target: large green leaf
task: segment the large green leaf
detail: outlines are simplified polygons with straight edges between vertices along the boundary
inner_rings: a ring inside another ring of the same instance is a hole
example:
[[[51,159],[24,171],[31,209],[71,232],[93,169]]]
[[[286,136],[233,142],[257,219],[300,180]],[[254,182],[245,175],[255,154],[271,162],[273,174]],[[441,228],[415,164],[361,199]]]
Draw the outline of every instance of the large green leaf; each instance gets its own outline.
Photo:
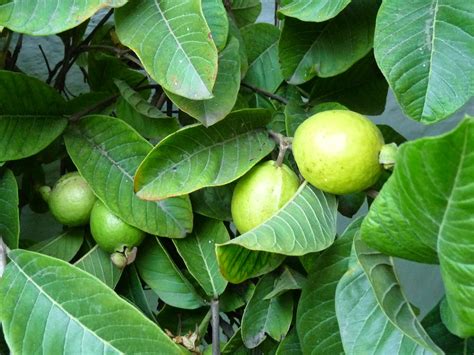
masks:
[[[386,100],[388,89],[388,85],[383,75],[377,66],[372,51],[345,72],[336,76],[328,78],[316,78],[312,81],[313,87],[310,98],[312,104],[318,104],[322,102],[330,102],[335,101],[358,113],[370,115],[380,115],[385,109]]]
[[[336,233],[336,224],[337,202],[334,196],[322,192],[304,182],[293,198],[268,220],[246,233],[223,244],[217,245],[217,255],[221,271],[226,279],[234,283],[240,282],[249,278],[271,270],[278,266],[284,255],[298,256],[326,249],[333,243]]]
[[[413,119],[426,123],[436,122],[447,117],[463,106],[474,93],[474,63],[472,59],[474,55],[474,7],[472,1],[458,0],[385,0],[378,13],[374,44],[376,59],[404,112]]]
[[[16,160],[30,156],[37,153],[46,147],[60,135],[67,125],[67,121],[63,116],[66,110],[65,101],[55,90],[37,79],[19,73],[0,71],[0,161]]]
[[[316,76],[323,77],[331,77],[346,71],[356,62],[365,56],[372,48],[376,14],[380,0],[360,0],[351,2],[338,16],[331,20],[323,23],[316,23],[304,22],[291,18],[286,18],[279,43],[279,55],[282,73],[290,84],[301,84]]]
[[[275,275],[269,274],[263,277],[258,283],[252,297],[246,307],[242,319],[242,338],[246,347],[251,349],[256,347],[262,343],[266,338],[267,334],[275,340],[280,341],[285,337],[290,327],[293,314],[293,300],[292,295],[288,293],[268,300],[264,300],[264,296],[272,290],[275,280]]]
[[[188,270],[209,296],[216,298],[226,289],[227,282],[219,272],[215,250],[215,243],[224,243],[230,239],[229,235],[225,226],[222,222],[212,219],[198,218],[195,222],[195,227],[193,233],[186,238],[174,241],[175,246],[186,264]]]
[[[270,92],[275,92],[284,79],[281,72],[278,57],[278,42],[280,35],[280,30],[276,27],[267,23],[258,23],[242,28],[241,33],[246,47],[249,66],[243,81],[247,83]]]
[[[158,295],[165,303],[175,307],[187,309],[195,309],[202,306],[206,303],[198,294],[195,289],[178,268],[162,245],[158,238],[150,238],[145,241],[140,248],[136,262],[137,268],[141,277]]]
[[[303,21],[321,22],[326,21],[332,18],[342,11],[352,0],[292,0],[280,8],[279,12],[286,16],[298,18]]]
[[[158,200],[172,196],[186,194],[207,186],[216,186],[223,185],[235,180],[244,174],[274,149],[274,142],[263,129],[270,119],[269,111],[255,109],[238,111],[229,115],[226,119],[211,127],[207,128],[201,125],[192,125],[184,128],[162,140],[147,156],[140,166],[135,176],[135,189],[138,197],[147,200]]]
[[[122,7],[115,12],[117,34],[123,44],[131,48],[138,56],[151,77],[166,89],[181,96],[196,100],[212,98],[212,91],[217,73],[217,50],[212,38],[210,30],[203,15],[200,0],[182,0],[178,2],[169,0],[135,0]]]
[[[39,36],[49,35],[63,32],[76,26],[85,21],[101,8],[110,7],[118,7],[123,5],[129,0],[50,0],[46,1],[38,0],[7,0],[5,1],[0,1],[0,28],[4,26],[16,32],[24,33]]]
[[[156,352],[158,348],[162,354],[180,354],[184,352],[157,326],[150,321],[126,301],[117,296],[110,288],[91,275],[63,261],[28,251],[17,250],[9,253],[10,261],[0,282],[0,314],[7,343],[13,353],[36,353],[41,349],[45,353],[69,353],[84,354],[107,353],[114,354]]]
[[[33,245],[29,250],[39,253],[47,255],[69,262],[76,255],[80,248],[83,242],[84,238],[84,230],[80,228],[72,229],[67,231],[56,237],[45,240]]]
[[[298,336],[296,332],[296,328],[293,328],[281,342],[277,350],[275,355],[301,355],[303,354]]]
[[[113,289],[117,284],[121,277],[122,271],[113,264],[110,258],[110,255],[101,249],[96,245],[91,250],[75,263],[75,266],[89,273],[94,276]]]
[[[240,77],[241,79],[240,68],[239,43],[237,39],[231,38],[230,42],[224,50],[219,54],[219,70],[213,92],[214,96],[212,99],[198,101],[192,100],[167,92],[167,96],[182,110],[198,120],[205,126],[210,126],[225,118],[232,110],[235,104],[240,87]]]
[[[208,217],[224,221],[229,221],[232,219],[231,212],[231,201],[235,184],[228,184],[220,186],[203,188],[192,193],[190,196],[193,208],[193,212]]]
[[[219,51],[223,50],[227,42],[227,38],[229,30],[229,22],[224,4],[221,0],[202,0],[202,8],[204,16],[209,27],[211,31],[212,38],[216,46]]]
[[[308,278],[306,284],[303,288],[297,310],[296,326],[298,334],[301,340],[301,347],[305,354],[339,354],[343,351],[338,322],[336,316],[335,299],[337,283],[347,270],[354,235],[359,230],[362,219],[353,222],[331,247],[320,254],[313,256],[312,264],[308,274]]]
[[[5,244],[11,249],[18,248],[20,228],[19,213],[19,205],[18,186],[14,175],[9,169],[1,169],[0,172],[0,236]]]
[[[262,9],[262,5],[260,0],[231,0],[232,15],[236,22],[239,27],[242,27],[254,23],[257,19],[260,14]]]
[[[86,179],[97,196],[116,214],[126,222],[149,233],[174,238],[184,237],[192,228],[192,216],[191,205],[188,197],[174,198],[156,202],[144,201],[136,197],[133,191],[133,178],[138,166],[152,148],[151,144],[144,139],[135,131],[123,121],[111,117],[94,115],[82,119],[68,129],[65,139],[68,152],[82,176]]]
[[[474,336],[474,309],[473,298],[474,266],[472,262],[474,255],[474,243],[472,236],[474,201],[471,197],[474,193],[474,118],[467,118],[454,130],[441,136],[421,139],[404,144],[400,147],[394,172],[373,204],[361,230],[363,240],[373,247],[387,254],[428,263],[440,263],[448,302],[452,312],[459,318],[456,322],[461,336]]]

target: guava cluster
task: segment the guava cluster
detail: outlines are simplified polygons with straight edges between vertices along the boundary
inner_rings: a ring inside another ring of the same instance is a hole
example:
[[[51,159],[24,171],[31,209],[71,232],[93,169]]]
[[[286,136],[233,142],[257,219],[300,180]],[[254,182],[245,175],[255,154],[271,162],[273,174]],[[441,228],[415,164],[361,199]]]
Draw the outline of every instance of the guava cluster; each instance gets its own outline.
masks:
[[[293,138],[292,147],[293,156],[300,173],[305,180],[317,188],[325,192],[337,195],[342,195],[365,190],[375,184],[381,175],[383,168],[379,161],[379,155],[384,144],[383,136],[377,126],[364,116],[348,110],[331,110],[318,113],[305,120],[297,129]],[[284,164],[279,166],[273,161],[266,161],[255,166],[237,182],[232,199],[231,210],[234,223],[239,233],[245,233],[269,219],[293,197],[299,186],[299,179],[294,171]]]

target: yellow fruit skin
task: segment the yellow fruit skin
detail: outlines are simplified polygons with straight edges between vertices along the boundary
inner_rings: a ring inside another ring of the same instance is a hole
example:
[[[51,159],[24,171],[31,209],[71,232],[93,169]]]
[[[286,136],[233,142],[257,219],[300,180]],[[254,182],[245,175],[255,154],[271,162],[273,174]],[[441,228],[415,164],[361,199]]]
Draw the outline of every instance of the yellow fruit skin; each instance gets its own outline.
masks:
[[[110,253],[116,252],[122,252],[125,246],[130,249],[141,244],[145,236],[144,232],[126,223],[114,214],[98,199],[91,212],[90,223],[91,233],[100,248]]]
[[[347,194],[364,190],[376,183],[383,169],[379,162],[379,154],[384,143],[383,137],[379,129],[367,118],[355,112],[344,110],[332,110],[315,114],[303,122],[296,130],[292,146],[294,157],[302,175],[308,182],[321,190],[338,195]]]
[[[48,204],[52,215],[62,224],[69,226],[79,226],[87,224],[89,221],[90,214],[96,198],[92,190],[86,181],[76,172],[66,174],[59,179],[51,191],[48,197]]]
[[[231,210],[234,223],[238,231],[243,234],[259,225],[268,219],[286,203],[291,199],[297,190],[299,185],[299,180],[296,174],[288,167],[284,164],[279,168],[274,161],[267,161],[256,166],[240,179],[234,190],[231,205]]]

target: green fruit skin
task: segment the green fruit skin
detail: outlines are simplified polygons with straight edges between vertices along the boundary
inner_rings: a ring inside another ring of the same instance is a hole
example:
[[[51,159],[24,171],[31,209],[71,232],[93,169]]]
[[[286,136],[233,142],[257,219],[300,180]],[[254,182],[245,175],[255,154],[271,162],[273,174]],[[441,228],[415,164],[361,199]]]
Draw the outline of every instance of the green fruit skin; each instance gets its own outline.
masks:
[[[62,224],[69,226],[77,226],[86,225],[89,221],[92,208],[96,200],[96,197],[85,179],[77,172],[66,174],[59,179],[49,194],[48,199],[48,203],[51,214]]]
[[[383,136],[377,126],[364,116],[348,110],[330,110],[313,115],[302,123],[296,130],[292,145],[293,154],[301,174],[307,181],[320,190],[339,195],[362,191],[375,184],[384,169],[379,163],[379,155],[384,142]]]
[[[231,211],[234,223],[238,231],[243,234],[259,225],[268,219],[293,197],[299,186],[299,180],[297,176],[288,166],[284,165],[278,167],[274,161],[267,161],[254,167],[238,181],[234,190],[231,203]]]
[[[99,200],[97,200],[92,209],[90,220],[90,224],[91,234],[101,249],[110,253],[123,251],[125,246],[129,249],[139,246],[145,237],[145,232],[142,231],[126,223],[114,214]]]

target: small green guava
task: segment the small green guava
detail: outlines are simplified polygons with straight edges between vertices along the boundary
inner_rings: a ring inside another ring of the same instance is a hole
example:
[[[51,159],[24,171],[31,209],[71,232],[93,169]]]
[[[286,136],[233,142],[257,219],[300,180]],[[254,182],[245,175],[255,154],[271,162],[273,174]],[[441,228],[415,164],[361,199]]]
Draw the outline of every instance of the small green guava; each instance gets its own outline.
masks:
[[[64,175],[58,180],[52,189],[47,186],[42,186],[39,190],[43,198],[48,204],[51,214],[62,224],[73,227],[88,224],[92,208],[96,200],[96,197],[85,179],[77,172],[73,172]]]
[[[379,155],[384,143],[383,137],[377,126],[364,116],[348,110],[331,110],[318,113],[305,120],[296,130],[292,145],[293,154],[301,174],[307,181],[320,190],[339,195],[362,191],[375,184],[384,169],[379,162]]]
[[[242,234],[252,229],[268,219],[293,197],[299,186],[299,180],[296,174],[286,165],[279,166],[273,161],[267,161],[254,167],[238,181],[234,190],[231,203],[231,211],[234,223],[238,231]]]
[[[146,233],[126,223],[113,213],[99,200],[97,200],[92,209],[90,220],[90,227],[92,236],[101,249],[109,253],[120,252],[125,252],[125,249],[130,250],[140,245],[145,236]]]

